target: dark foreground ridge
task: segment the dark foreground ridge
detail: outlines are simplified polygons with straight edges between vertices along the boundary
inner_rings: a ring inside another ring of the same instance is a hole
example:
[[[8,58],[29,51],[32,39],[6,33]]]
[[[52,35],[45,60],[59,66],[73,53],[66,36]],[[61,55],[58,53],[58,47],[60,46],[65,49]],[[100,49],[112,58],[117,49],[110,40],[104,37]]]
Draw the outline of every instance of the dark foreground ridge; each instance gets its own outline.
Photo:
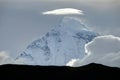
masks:
[[[19,80],[17,79],[22,80],[66,80],[64,79],[69,80],[81,80],[79,79],[85,80],[89,80],[93,79],[98,80],[105,80],[109,79],[114,80],[120,80],[120,68],[110,67],[99,64],[97,64],[91,63],[93,64],[89,64],[85,66],[75,68],[71,67],[67,67],[63,66],[60,67],[56,66],[35,66],[19,65],[1,65],[0,68],[0,80]]]

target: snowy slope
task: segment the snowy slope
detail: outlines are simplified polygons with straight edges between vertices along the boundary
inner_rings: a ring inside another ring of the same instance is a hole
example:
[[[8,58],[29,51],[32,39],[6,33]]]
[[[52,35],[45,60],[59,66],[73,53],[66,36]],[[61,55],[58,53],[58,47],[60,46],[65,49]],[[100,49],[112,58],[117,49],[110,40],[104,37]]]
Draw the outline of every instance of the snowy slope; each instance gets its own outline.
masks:
[[[27,47],[25,51],[19,55],[16,59],[16,61],[20,61],[25,64],[34,65],[57,65],[59,66],[64,65],[70,61],[71,59],[82,58],[86,55],[84,48],[85,44],[91,41],[94,37],[98,36],[98,34],[89,30],[82,24],[81,23],[78,19],[71,17],[64,17],[59,26],[58,26],[51,30],[45,35],[41,38],[34,41],[29,45]]]

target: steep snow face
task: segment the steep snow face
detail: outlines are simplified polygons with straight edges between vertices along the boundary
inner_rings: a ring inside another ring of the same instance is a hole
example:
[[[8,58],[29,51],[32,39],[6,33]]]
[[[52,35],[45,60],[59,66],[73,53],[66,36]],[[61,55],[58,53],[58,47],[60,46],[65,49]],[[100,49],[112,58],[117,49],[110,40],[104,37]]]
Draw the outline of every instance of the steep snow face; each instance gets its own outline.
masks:
[[[80,59],[84,57],[86,55],[84,47],[86,43],[90,42],[91,40],[97,36],[98,36],[98,34],[88,30],[83,24],[81,24],[79,20],[75,18],[69,17],[65,17],[61,22],[61,24],[50,31],[45,35],[41,38],[34,41],[29,45],[27,47],[25,51],[19,55],[16,59],[16,61],[23,60],[24,65],[25,64],[34,65],[56,65],[60,66],[64,65],[70,61],[71,59],[75,59],[79,58]]]

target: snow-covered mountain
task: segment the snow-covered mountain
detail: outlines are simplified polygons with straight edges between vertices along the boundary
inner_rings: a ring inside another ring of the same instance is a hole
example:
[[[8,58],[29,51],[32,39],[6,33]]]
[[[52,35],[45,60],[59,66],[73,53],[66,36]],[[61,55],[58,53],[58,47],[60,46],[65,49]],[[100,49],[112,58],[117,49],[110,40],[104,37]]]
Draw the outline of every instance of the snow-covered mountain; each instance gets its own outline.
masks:
[[[16,61],[20,61],[24,64],[33,65],[57,65],[59,66],[64,65],[70,61],[72,59],[77,59],[77,58],[81,59],[86,55],[84,47],[86,43],[90,42],[94,38],[97,36],[98,36],[98,34],[87,29],[79,20],[79,19],[71,17],[64,17],[61,22],[59,26],[57,26],[51,30],[45,35],[41,38],[38,39],[34,41],[29,45],[27,46],[26,50],[23,51],[16,59]]]

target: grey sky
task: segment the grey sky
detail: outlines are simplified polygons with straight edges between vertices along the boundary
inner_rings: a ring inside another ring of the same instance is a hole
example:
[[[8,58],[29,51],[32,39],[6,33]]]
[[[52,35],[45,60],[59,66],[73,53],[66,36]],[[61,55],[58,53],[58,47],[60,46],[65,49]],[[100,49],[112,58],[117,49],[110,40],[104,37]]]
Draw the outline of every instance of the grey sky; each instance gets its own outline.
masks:
[[[39,37],[40,37],[49,30],[53,27],[59,24],[59,23],[64,16],[46,15],[42,15],[41,13],[47,11],[62,8],[73,8],[83,10],[85,15],[84,16],[80,16],[80,18],[82,18],[84,23],[89,27],[95,31],[100,33],[107,34],[112,34],[118,36],[120,36],[120,25],[119,20],[120,22],[120,15],[119,17],[120,12],[120,8],[119,10],[120,5],[120,1],[118,0],[86,0],[88,1],[82,0],[75,0],[77,1],[69,0],[64,1],[59,0],[55,0],[51,1],[47,0],[46,1],[38,0],[1,0],[0,5],[0,51],[7,51],[11,53],[18,53],[22,51],[23,51],[30,42]]]

